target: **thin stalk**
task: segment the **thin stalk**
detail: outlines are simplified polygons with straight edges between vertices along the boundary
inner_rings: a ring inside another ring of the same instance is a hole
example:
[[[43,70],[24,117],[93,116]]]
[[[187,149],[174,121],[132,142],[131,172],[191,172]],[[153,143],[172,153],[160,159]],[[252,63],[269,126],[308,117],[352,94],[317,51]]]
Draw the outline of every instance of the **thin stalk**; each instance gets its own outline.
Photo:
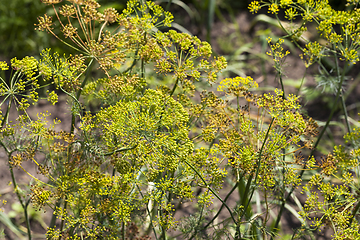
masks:
[[[278,230],[278,226],[280,222],[281,217],[283,212],[284,211],[286,202],[288,201],[290,197],[290,193],[292,193],[293,190],[291,188],[291,192],[288,194],[287,198],[283,200],[281,204],[280,209],[275,222],[271,230],[271,232],[277,232]],[[273,239],[273,235],[271,238],[271,240]]]
[[[80,105],[78,106],[81,107],[79,101],[79,100],[82,90],[86,83],[88,78],[91,71],[91,67],[93,63],[94,59],[92,58],[87,66],[86,75],[78,91],[77,92],[75,98],[72,94],[68,93],[66,94],[73,98],[76,103]],[[75,117],[76,117],[74,113],[72,113],[72,119],[70,133],[72,134],[74,133],[75,125]],[[64,225],[64,218],[62,218],[60,225],[60,233],[62,232]],[[53,213],[52,219],[50,223],[55,224],[55,219],[57,216],[57,214]],[[67,207],[67,205],[66,196],[65,196],[63,209],[64,208],[65,210]],[[70,155],[71,149],[71,147],[69,147],[68,150],[68,158],[70,158],[71,154]],[[59,240],[61,239],[61,234],[59,237]],[[65,92],[67,91],[62,90]]]
[[[61,221],[59,230],[60,234],[58,239],[61,240],[62,234],[61,234],[63,230],[64,224],[64,219],[63,216]],[[66,197],[65,195],[64,201],[64,205],[63,209],[66,209],[67,207],[67,202]]]
[[[9,113],[10,113],[12,98],[14,97],[11,97],[10,101],[9,99],[7,106],[8,104],[7,109],[5,115],[3,119],[2,126],[0,127],[4,127],[6,122],[7,123],[8,123]]]
[[[252,180],[252,179],[251,175],[248,179],[247,183],[245,187],[245,191],[244,191],[242,196],[240,196],[241,198],[242,202],[241,200],[241,206],[247,205],[246,206],[246,208],[244,208],[243,213],[239,219],[241,219],[244,215],[244,214],[247,210],[248,204],[250,201],[248,197]],[[241,184],[239,184],[239,190],[240,191],[243,192],[242,191],[241,187],[240,189]],[[242,177],[240,181],[244,184],[243,179]],[[240,192],[239,192],[239,196],[240,194]]]
[[[54,228],[56,221],[57,215],[53,213],[50,223],[49,228],[51,228],[49,229]],[[56,211],[56,209],[58,206],[59,208],[61,204],[61,200],[58,200],[55,205],[54,211]]]
[[[144,79],[145,79],[145,63],[144,58],[141,58],[141,78]],[[144,36],[144,38],[143,39],[145,43],[147,42],[146,37],[147,39],[147,35],[145,31]],[[146,86],[144,86],[142,90],[142,94],[144,94],[146,89]]]
[[[132,63],[124,72],[125,73],[126,73],[133,69],[133,68],[136,64],[138,60],[135,58],[138,54],[138,52],[139,48],[137,48],[134,55],[135,56]]]
[[[349,123],[347,111],[345,103],[345,100],[343,96],[341,94],[340,96],[340,100],[342,104],[343,109],[345,117],[345,120],[347,128],[348,133],[352,132],[351,131],[350,123]]]
[[[153,225],[152,220],[154,213],[154,211],[152,211],[152,213],[148,207],[148,204],[146,204],[146,210],[150,218],[149,226],[148,227],[146,231],[145,232],[146,236],[151,231],[150,228],[152,229],[156,240],[158,240],[158,239],[155,229]],[[143,200],[144,196],[139,186],[138,185],[137,183],[136,186],[137,187],[142,198]],[[153,208],[153,210],[155,209],[155,205]]]
[[[216,0],[209,0],[208,2],[209,6],[208,11],[207,31],[206,38],[207,42],[211,43],[211,31],[214,19],[214,15],[216,4]]]
[[[246,205],[239,220],[243,217],[246,211],[249,206],[255,190],[255,188],[252,189],[251,193],[249,198],[247,198],[249,191],[252,179],[253,178],[249,178],[246,187],[243,200],[242,202],[242,206]],[[258,159],[257,168],[255,174],[254,182],[256,183],[259,173],[261,165],[261,158],[264,147],[273,123],[274,123],[275,118],[273,117],[269,125],[262,145],[260,150]],[[239,227],[238,225],[238,229],[240,229]],[[239,235],[240,237],[240,233],[239,231]]]
[[[238,181],[237,180],[238,190],[239,197],[242,201],[246,202],[250,201],[249,200],[246,195],[244,189],[246,190],[245,183],[243,176],[242,175]],[[246,208],[248,209],[244,209],[246,218],[250,218],[252,214],[251,208]],[[243,202],[241,205],[243,206]],[[248,182],[250,182],[249,179]]]
[[[341,85],[340,83],[338,93],[340,90],[340,93],[342,88],[342,84],[345,74],[347,65],[345,62],[345,66],[343,70],[341,75],[340,76],[340,71],[338,63],[338,60],[336,56],[336,53],[334,53],[335,63],[337,71],[338,78],[339,77],[341,76]],[[348,132],[350,133],[351,131],[350,125],[349,123],[348,116],[345,103],[345,99],[344,99],[342,94],[339,95],[341,101],[345,117],[345,120]],[[334,49],[335,51],[335,48]]]
[[[170,94],[171,97],[173,95],[178,84],[179,78],[177,78],[175,83]]]
[[[85,86],[90,74],[92,65],[94,60],[93,58],[92,58],[89,63],[87,67],[86,74],[84,79],[79,89],[76,94],[76,99],[75,99],[79,104],[78,100],[79,101],[81,93],[84,87]],[[75,123],[75,118],[76,118],[75,114],[72,113],[72,117],[71,128],[70,133],[72,134],[74,133]]]
[[[172,0],[169,0],[167,5],[165,9],[165,11],[169,11],[170,5],[172,4]]]
[[[220,208],[213,218],[206,224],[208,225],[206,225],[201,229],[205,229],[208,228],[213,221],[217,218],[224,207],[226,205],[222,204]],[[224,202],[226,202],[230,196],[235,190],[238,186],[238,182],[237,182],[227,195],[224,199]]]
[[[24,215],[26,223],[27,232],[28,236],[28,239],[31,240],[32,238],[31,234],[29,218],[28,214],[28,210],[27,209],[28,203],[26,204],[25,205],[20,195],[16,181],[14,175],[12,167],[10,167],[10,171],[12,180],[13,182],[15,191],[19,201],[24,210]]]
[[[194,238],[198,232],[198,228],[200,224],[202,218],[205,205],[203,204],[201,209],[199,218],[195,227],[193,228],[195,229],[194,232],[189,239],[190,240]]]
[[[31,232],[30,221],[27,208],[28,208],[29,202],[30,204],[30,198],[23,206],[23,203],[20,204],[22,205],[24,209],[24,213],[26,221],[27,232],[28,234],[28,239],[31,240],[32,238]]]
[[[13,169],[10,163],[9,164],[10,172],[12,180],[14,187],[14,189],[20,203],[24,210],[24,215],[26,223],[28,238],[29,240],[33,239],[32,238],[29,219],[27,207],[28,207],[29,201],[28,202],[24,204],[23,200],[19,192],[18,187],[14,174]],[[10,162],[11,155],[15,150],[8,152],[8,159]]]
[[[352,212],[352,216],[349,221],[348,226],[349,227],[350,227],[352,223],[354,218],[355,218],[356,213],[359,211],[360,207],[360,201],[358,201],[357,205],[355,207]]]
[[[163,224],[160,225],[161,229],[161,234],[160,239],[165,240],[166,240],[166,232],[163,226],[161,225]],[[158,212],[160,215],[161,218],[163,216],[162,212],[163,213],[161,205],[160,207],[159,205]]]
[[[267,130],[264,140],[259,153],[258,164],[255,175],[255,179],[254,182],[256,183],[258,177],[261,164],[261,159],[263,148],[264,150],[265,143],[268,137],[270,130],[275,119],[276,118],[272,118],[272,119]],[[252,179],[250,179],[247,184],[245,193],[246,195],[244,196],[247,196],[251,183]],[[245,211],[249,205],[250,201],[251,200],[245,202],[247,202],[245,209],[244,207]],[[255,190],[254,188],[251,193],[250,198],[251,199]],[[244,211],[242,215],[243,217],[244,213]],[[243,203],[245,204],[244,200]]]
[[[24,202],[19,192],[18,187],[13,170],[13,168],[11,164],[10,163],[11,156],[13,152],[17,151],[19,149],[16,149],[9,151],[6,147],[2,141],[0,141],[1,144],[8,155],[8,161],[11,177],[15,192],[20,203],[24,210],[24,215],[26,223],[28,238],[30,240],[32,239],[29,217],[27,208],[29,203],[29,199],[24,205]],[[10,110],[11,102],[10,100],[9,102],[6,114],[8,116]],[[2,126],[3,127],[5,122],[6,121],[3,121]]]
[[[283,94],[282,93],[282,98],[285,99],[285,91],[283,83],[282,76],[279,70],[279,82],[280,82]]]
[[[121,224],[122,229],[121,234],[122,232],[122,240],[125,240],[125,225],[123,220]]]
[[[80,87],[77,93],[76,98],[79,100],[81,93],[87,82],[89,75],[91,72],[92,65],[94,60],[94,58],[92,58],[89,63],[87,67],[85,78]]]
[[[329,116],[314,145],[309,157],[310,158],[313,156],[318,145],[328,127],[329,124],[332,119],[333,116],[338,105],[338,101],[341,95],[342,86],[345,75],[347,64],[345,61],[345,65],[341,75],[337,93]],[[280,213],[282,213],[285,207],[285,203],[289,200],[291,195],[295,189],[297,187],[293,186],[290,190],[287,196],[283,201],[281,205],[280,210],[272,230],[273,231],[277,232],[278,226],[279,225],[281,216]],[[300,171],[299,178],[301,179],[303,174],[304,174],[306,166]],[[273,238],[272,236],[270,240],[274,239]],[[339,68],[337,64],[336,67]],[[339,73],[339,69],[338,68],[338,73]]]
[[[189,163],[186,159],[183,159],[186,164],[197,174],[202,181],[206,187],[218,200],[222,202],[222,204],[226,207],[229,212],[231,217],[235,224],[237,222],[230,208],[229,207],[221,197],[208,185],[206,181],[197,170],[194,166]],[[178,156],[179,155],[175,152],[173,152],[174,154]]]
[[[297,91],[296,96],[299,96],[301,89],[304,83],[305,76],[307,71],[307,68],[306,68],[303,76],[301,80],[301,83]]]

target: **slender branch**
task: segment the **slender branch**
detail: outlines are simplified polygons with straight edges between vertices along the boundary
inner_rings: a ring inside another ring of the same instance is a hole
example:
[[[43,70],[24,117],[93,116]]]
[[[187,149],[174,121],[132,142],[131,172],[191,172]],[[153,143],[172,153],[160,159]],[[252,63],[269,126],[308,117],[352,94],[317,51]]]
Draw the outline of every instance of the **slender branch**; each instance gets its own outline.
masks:
[[[235,224],[237,222],[230,208],[229,207],[221,197],[208,185],[206,181],[203,177],[197,170],[194,166],[189,163],[184,157],[183,160],[197,175],[198,175],[203,182],[207,189],[220,201],[226,207],[229,212],[231,217]],[[175,152],[173,152],[173,153],[179,157],[177,153]]]
[[[190,240],[194,238],[198,232],[198,226],[200,225],[202,217],[203,217],[203,213],[205,205],[203,203],[200,213],[200,215],[197,222],[196,226],[194,228],[194,232],[189,239]],[[204,229],[206,229],[205,227]]]
[[[345,77],[346,68],[347,66],[347,62],[345,62],[344,68],[341,75],[340,81],[338,86],[338,90],[329,116],[315,143],[311,152],[309,156],[309,159],[313,156],[317,147],[325,132],[326,131],[338,105],[338,101],[341,95],[343,81]],[[285,207],[285,203],[289,200],[291,195],[296,188],[294,185],[290,190],[287,196],[283,201],[280,208],[279,212],[282,213]],[[273,228],[273,231],[277,231],[280,221],[281,215],[278,215]],[[306,165],[301,171],[298,177],[301,179],[306,169]],[[271,236],[271,240],[274,238],[272,237]],[[340,66],[336,65],[338,69],[338,67]]]
[[[359,211],[360,207],[360,201],[358,201],[357,205],[355,207],[352,212],[352,216],[349,221],[348,226],[349,227],[351,226],[357,212]]]
[[[24,215],[26,223],[27,231],[28,235],[28,239],[31,240],[32,238],[30,226],[29,217],[27,208],[29,203],[29,201],[28,200],[25,204],[20,194],[18,185],[17,184],[13,170],[13,168],[11,164],[10,163],[11,154],[19,149],[15,149],[9,152],[8,153],[8,157],[10,172],[12,180],[14,187],[15,192],[20,203],[24,210]]]
[[[177,78],[170,94],[171,97],[173,95],[178,84],[179,78]]]
[[[222,210],[225,205],[223,203],[220,208],[213,218],[207,223],[208,224],[204,226],[203,229],[205,229],[218,217]],[[238,182],[236,182],[236,184],[234,186],[226,196],[224,200],[225,203],[228,199],[238,186]]]
[[[267,130],[262,146],[259,153],[257,168],[256,170],[254,182],[256,183],[259,173],[261,164],[261,160],[262,152],[263,150],[270,131],[273,123],[275,119],[276,118],[272,118],[272,119]],[[248,207],[252,197],[255,190],[256,189],[253,189],[250,196],[249,200],[248,200],[245,209],[244,207],[244,211],[242,215],[243,216],[245,212],[245,211]],[[251,179],[247,182],[246,190],[248,190],[249,187],[251,183]],[[247,196],[248,192],[248,191],[245,191],[245,196]]]
[[[342,104],[343,112],[344,110],[345,120],[346,124],[348,133],[352,132],[351,131],[350,123],[349,122],[348,115],[345,103],[345,100],[343,96],[341,94],[340,99],[340,100]]]

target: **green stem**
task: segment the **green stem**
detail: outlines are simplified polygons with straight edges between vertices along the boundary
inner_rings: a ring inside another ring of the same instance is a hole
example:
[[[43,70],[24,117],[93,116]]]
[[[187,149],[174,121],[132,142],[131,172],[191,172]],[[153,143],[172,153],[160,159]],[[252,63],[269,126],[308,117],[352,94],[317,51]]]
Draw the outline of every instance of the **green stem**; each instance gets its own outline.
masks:
[[[245,183],[243,176],[241,176],[237,182],[238,186],[238,190],[239,198],[240,200],[241,198],[242,202],[241,206],[247,202],[249,202],[249,198],[248,200],[246,193],[245,195],[247,184],[245,188]],[[244,209],[246,218],[248,219],[250,218],[252,213],[251,208],[246,208],[248,209]],[[250,182],[249,179],[248,182]],[[245,189],[245,192],[244,190]]]
[[[245,206],[243,211],[239,219],[239,222],[248,210],[247,210],[250,204],[252,198],[255,191],[255,188],[253,188],[250,194],[250,197],[248,197],[252,180],[252,177],[250,176],[247,183],[242,201],[241,205],[244,206]],[[261,165],[261,158],[264,147],[267,139],[269,135],[269,133],[274,122],[275,118],[273,117],[268,127],[263,143],[259,152],[257,167],[255,174],[254,182],[256,183],[259,173]],[[241,230],[240,229],[240,228],[241,227],[237,226],[237,231]],[[238,237],[241,236],[239,231],[238,236]]]
[[[75,97],[71,94],[66,92],[66,91],[61,88],[66,94],[73,98],[73,99],[79,106],[80,109],[81,107],[79,101],[81,93],[89,77],[91,71],[91,67],[94,61],[94,59],[92,58],[89,63],[86,70],[86,74],[84,79],[78,91],[77,92]],[[70,133],[72,134],[74,133],[76,116],[73,112],[72,115],[71,126]],[[64,224],[64,218],[62,218],[60,225],[60,234],[63,230]],[[54,211],[52,218],[52,224],[55,224],[55,220],[57,216]],[[66,209],[67,207],[67,203],[66,198],[65,196],[63,209]],[[68,160],[70,159],[71,153],[70,155],[71,149],[71,145],[68,149]],[[61,234],[59,237],[59,240],[61,239]]]
[[[60,232],[59,239],[60,240],[61,240],[62,234],[61,234],[63,230],[64,224],[64,217],[62,217],[62,218],[59,231]],[[63,209],[66,209],[67,208],[67,204],[66,195],[64,201],[64,205]]]
[[[194,228],[194,233],[190,236],[192,237],[188,238],[190,240],[194,238],[198,232],[198,229],[201,222],[201,220],[203,217],[203,213],[205,205],[203,204],[201,209],[199,218],[195,227]],[[205,227],[204,229],[206,229]]]
[[[167,5],[165,9],[165,11],[169,11],[170,6],[172,2],[172,0],[169,0]]]
[[[170,94],[171,97],[173,95],[178,84],[179,78],[177,78],[175,83]]]
[[[79,104],[79,102],[80,96],[82,91],[85,86],[91,72],[91,69],[94,59],[92,58],[89,63],[86,70],[86,74],[84,79],[78,91],[77,91],[75,99],[78,104]],[[72,117],[71,128],[70,133],[72,134],[74,133],[75,123],[75,119],[76,117],[74,113],[72,113]],[[81,107],[80,105],[79,107]]]
[[[278,75],[279,73],[279,82],[280,82],[283,94],[282,93],[282,97],[285,101],[285,91],[282,78],[281,72],[279,71]]]
[[[8,153],[8,157],[10,172],[12,180],[14,187],[15,192],[20,203],[24,210],[24,215],[26,223],[27,231],[28,235],[28,239],[31,240],[32,238],[31,233],[30,224],[27,207],[28,207],[29,201],[27,201],[24,205],[24,202],[19,192],[18,186],[14,175],[13,168],[10,163],[10,161],[12,153],[16,151],[17,149],[14,150],[9,152]]]
[[[54,213],[53,213],[50,223],[49,228],[51,228],[49,229],[54,228],[56,221],[57,215]],[[61,203],[61,200],[58,200],[55,205],[54,212],[55,212],[57,207],[60,207]]]
[[[360,201],[358,201],[358,202],[354,209],[353,208],[352,216],[349,221],[348,226],[349,227],[350,227],[352,223],[354,218],[355,218],[356,213],[359,211],[360,207]]]
[[[141,58],[141,78],[144,79],[145,79],[145,62],[144,58]],[[143,40],[146,45],[147,42],[147,34],[145,31],[144,34]],[[144,94],[146,89],[146,85],[145,85],[142,90],[142,94]]]
[[[31,233],[30,218],[29,220],[28,209],[27,211],[28,207],[29,203],[30,203],[30,198],[23,206],[23,203],[20,204],[22,205],[24,209],[24,213],[26,221],[26,225],[28,234],[28,239],[31,240],[32,238]]]
[[[220,208],[213,218],[206,224],[208,225],[206,225],[201,229],[207,229],[213,221],[217,218],[224,207],[226,205],[222,204]],[[238,182],[237,182],[227,195],[224,200],[224,202],[226,202],[230,196],[235,190],[238,186]],[[191,237],[190,239],[192,239]]]
[[[345,62],[344,68],[342,72],[340,81],[338,86],[338,90],[329,116],[315,143],[311,152],[309,156],[309,159],[314,155],[315,151],[327,128],[336,110],[338,105],[338,101],[341,95],[342,86],[346,70],[347,63]],[[295,189],[297,187],[293,186],[290,190],[287,196],[283,201],[281,205],[279,213],[282,213],[285,207],[285,203],[289,200],[291,195]],[[278,226],[280,222],[281,215],[278,215],[273,228],[272,230],[276,232],[277,232]],[[300,171],[299,178],[302,179],[302,175],[304,174],[306,166]],[[272,237],[271,236],[271,240],[274,238]],[[336,65],[337,67],[338,69],[338,65]]]
[[[335,51],[334,55],[337,72],[337,76],[340,77],[341,77],[340,85],[339,86],[338,93],[341,92],[342,87],[342,83],[344,79],[345,74],[347,71],[347,66],[346,62],[345,65],[341,75],[340,74],[340,70],[337,57]],[[345,100],[342,94],[339,94],[340,101],[341,101],[345,117],[346,124],[348,132],[350,133],[351,131],[350,125],[348,120],[348,116],[345,103]],[[334,51],[336,50],[334,46]]]
[[[121,230],[122,234],[122,240],[125,240],[125,225],[123,220],[121,224],[122,232]]]
[[[146,210],[150,219],[149,225],[146,231],[145,230],[145,235],[148,235],[150,233],[151,229],[152,229],[156,240],[158,240],[158,238],[154,227],[152,221],[153,216],[154,218],[154,211],[149,211],[152,209],[149,209],[148,204],[147,202],[146,206]],[[137,189],[138,189],[140,194],[142,198],[143,200],[144,198],[144,196],[142,192],[140,187],[136,184]],[[155,209],[155,201],[154,204],[153,209]]]
[[[6,121],[7,122],[6,118],[7,120],[10,111],[11,105],[11,101],[9,101],[7,108],[7,110],[5,114],[5,118],[4,116],[1,126],[2,129],[5,125]],[[1,139],[0,141],[0,145],[3,147],[7,154],[10,154],[10,152]],[[10,158],[10,155],[9,156]]]
[[[227,204],[226,204],[224,200],[222,200],[220,196],[208,185],[206,181],[197,170],[194,166],[189,163],[186,159],[183,159],[186,164],[197,174],[204,184],[209,191],[225,206],[229,212],[232,219],[234,223],[238,223],[237,222],[231,210]],[[174,154],[178,155],[174,152]]]
[[[165,229],[162,224],[160,224],[161,230],[161,234],[160,239],[165,240],[166,240],[166,233]],[[159,205],[158,210],[158,214],[159,212],[161,219],[163,215],[163,211],[161,205]]]
[[[351,131],[350,123],[349,123],[347,111],[345,103],[345,100],[343,96],[341,94],[340,96],[340,100],[342,104],[343,109],[345,117],[345,120],[347,128],[348,133],[352,132]]]
[[[264,147],[273,123],[275,119],[273,117],[268,127],[263,143],[260,150],[258,160],[257,167],[254,181],[256,185],[256,183],[259,173],[261,165],[261,158]],[[253,195],[255,188],[251,190],[252,191],[248,200],[244,197],[242,202],[242,206],[244,206],[246,202],[246,207],[245,207],[241,217],[240,219],[243,217],[245,212],[249,205]],[[247,183],[245,191],[244,196],[248,196],[249,191],[252,179],[253,178],[250,178]]]
[[[9,98],[9,101],[7,105],[8,105],[7,108],[5,115],[2,122],[2,126],[0,127],[4,127],[6,123],[7,124],[8,123],[9,113],[10,113],[11,105],[13,97],[12,96],[10,100]]]

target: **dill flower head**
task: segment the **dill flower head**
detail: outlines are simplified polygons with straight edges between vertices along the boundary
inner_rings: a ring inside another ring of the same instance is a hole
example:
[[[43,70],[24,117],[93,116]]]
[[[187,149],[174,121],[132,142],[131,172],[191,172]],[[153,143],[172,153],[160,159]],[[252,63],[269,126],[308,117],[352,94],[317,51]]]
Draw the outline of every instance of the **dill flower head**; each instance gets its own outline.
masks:
[[[253,1],[249,4],[248,8],[251,13],[257,13],[261,8],[260,3],[257,1]]]

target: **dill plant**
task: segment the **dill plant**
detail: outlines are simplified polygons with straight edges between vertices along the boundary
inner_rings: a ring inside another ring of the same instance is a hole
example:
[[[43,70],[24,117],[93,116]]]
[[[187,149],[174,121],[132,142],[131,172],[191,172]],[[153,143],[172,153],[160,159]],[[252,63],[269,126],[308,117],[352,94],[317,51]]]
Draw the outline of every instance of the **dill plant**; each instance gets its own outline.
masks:
[[[15,72],[8,83],[2,78],[1,88],[2,104],[8,106],[1,118],[1,144],[7,154],[15,191],[28,219],[27,209],[30,202],[38,209],[52,209],[53,215],[46,234],[48,239],[96,239],[124,239],[140,229],[142,234],[152,234],[157,238],[165,239],[167,230],[176,227],[176,221],[174,217],[175,205],[198,198],[200,204],[207,205],[210,199],[206,193],[199,197],[194,194],[195,188],[219,189],[226,172],[209,150],[204,148],[196,149],[189,137],[189,110],[184,103],[189,102],[195,88],[193,82],[205,78],[211,82],[215,81],[217,72],[227,66],[224,57],[212,58],[209,44],[189,35],[170,31],[162,34],[157,28],[161,26],[170,26],[173,16],[152,2],[129,1],[125,10],[120,14],[113,8],[105,9],[102,13],[97,10],[101,6],[94,0],[60,2],[52,0],[42,2],[52,6],[64,36],[55,35],[52,17],[45,15],[38,18],[37,30],[49,32],[61,42],[77,51],[77,55],[62,57],[48,49],[43,51],[39,60],[29,57],[19,60],[13,58],[11,66]],[[54,126],[58,121],[51,124],[46,120],[50,113],[39,114],[37,119],[32,119],[28,113],[30,105],[36,103],[39,98],[38,90],[43,87],[37,82],[40,78],[57,89],[48,93],[48,101],[55,105],[58,100],[57,93],[62,92],[68,96],[72,117],[70,131],[55,131]],[[158,74],[172,74],[174,81],[171,87],[161,86],[157,89],[147,88],[145,64],[153,63]],[[21,168],[35,179],[28,197],[17,183],[12,168]],[[24,161],[30,161],[37,165],[40,174],[48,180],[42,180],[21,166]],[[83,102],[92,100],[101,102],[101,109],[91,113]],[[9,115],[12,106],[16,107],[19,115],[15,123],[11,123]],[[96,79],[90,77],[96,65],[102,72],[104,77]],[[31,228],[27,220],[28,235],[31,240]],[[82,125],[76,129],[75,124],[78,118]],[[2,71],[9,67],[2,61]]]
[[[268,1],[253,1],[249,6],[250,12],[256,13],[262,8],[267,8],[269,13],[274,14],[286,35],[282,38],[291,39],[302,51],[301,56],[307,68],[316,63],[319,67],[318,85],[329,92],[332,92],[335,96],[329,116],[314,145],[315,149],[318,146],[336,110],[341,106],[344,115],[347,132],[344,137],[346,145],[342,146],[335,146],[333,152],[319,160],[309,159],[308,169],[317,172],[303,188],[303,192],[307,197],[304,208],[300,213],[302,217],[310,222],[311,231],[320,231],[324,229],[331,229],[333,239],[359,239],[358,202],[358,145],[358,135],[359,129],[351,127],[346,104],[346,97],[350,95],[351,85],[348,89],[344,87],[349,79],[346,75],[359,61],[359,33],[357,29],[359,24],[359,2],[348,0],[344,10],[340,11],[332,8],[328,1],[306,0],[272,0]],[[319,36],[319,40],[313,41],[304,38],[303,34],[310,25],[316,26]],[[280,12],[287,19],[289,24],[285,26],[280,20]]]
[[[301,169],[306,168],[307,162],[297,152],[304,148],[312,148],[311,138],[317,134],[317,125],[314,120],[305,118],[299,113],[298,97],[291,95],[285,96],[281,90],[277,90],[273,93],[267,93],[260,95],[252,93],[257,87],[257,83],[253,81],[251,77],[237,77],[230,79],[225,79],[221,81],[217,91],[223,91],[227,99],[234,99],[234,101],[218,100],[206,118],[207,126],[204,130],[205,141],[211,141],[215,135],[219,135],[219,142],[213,145],[221,151],[223,159],[227,159],[227,164],[232,174],[233,187],[226,197],[227,199],[236,189],[239,198],[236,207],[232,212],[235,233],[233,238],[238,239],[244,238],[263,239],[276,235],[279,222],[282,215],[281,211],[275,218],[270,217],[272,209],[284,199],[292,188],[297,188],[301,183]],[[255,195],[261,195],[260,209],[254,210],[253,206],[256,199]]]
[[[40,59],[29,57],[12,60],[11,67],[14,72],[10,80],[1,79],[0,92],[4,109],[1,113],[1,145],[6,152],[15,192],[24,210],[29,240],[32,236],[28,213],[29,204],[40,210],[50,210],[53,214],[46,233],[47,239],[146,239],[150,235],[156,239],[167,239],[170,229],[179,229],[179,219],[175,219],[175,212],[185,202],[194,201],[198,212],[190,219],[193,224],[182,228],[183,236],[189,239],[210,237],[242,239],[250,238],[263,239],[276,235],[282,211],[274,218],[270,217],[272,207],[282,202],[288,192],[300,185],[301,171],[309,164],[296,154],[301,148],[311,148],[311,139],[316,133],[317,123],[300,115],[297,97],[276,89],[275,93],[255,94],[257,83],[250,78],[236,77],[222,80],[217,88],[220,94],[204,90],[200,93],[195,83],[204,80],[211,84],[215,83],[218,73],[227,66],[225,57],[213,57],[210,44],[188,34],[173,31],[161,32],[158,28],[171,26],[173,16],[151,1],[128,0],[127,8],[121,13],[112,8],[99,12],[100,5],[94,0],[42,0],[53,8],[57,25],[49,15],[40,16],[36,28],[51,34],[61,42],[77,51],[76,55],[60,56],[49,49],[42,50]],[[36,118],[30,117],[31,106],[40,99],[39,90],[50,85],[56,90],[47,92],[46,100],[57,105],[59,93],[66,95],[71,113],[70,131],[56,131],[55,127],[61,121],[47,122],[51,112],[39,113]],[[33,178],[28,194],[16,181],[13,168],[21,168]],[[146,66],[153,67],[160,78],[166,76],[171,78],[172,83],[151,88]],[[223,199],[219,193],[226,175],[232,181],[232,188]],[[231,218],[220,226],[214,222],[223,208]],[[31,162],[38,168],[38,175],[32,175],[23,165],[24,160]],[[260,209],[255,213],[252,207],[256,194],[263,198]],[[235,208],[229,206],[226,201],[234,193],[240,198]],[[284,55],[279,45],[272,48],[280,64]],[[214,199],[222,204],[213,216],[209,210]],[[11,122],[10,110],[14,106],[17,110],[16,121]],[[98,109],[90,111],[91,102],[100,103]],[[59,26],[63,35],[56,35],[53,30]],[[1,61],[1,70],[8,70],[8,65]],[[43,79],[46,84],[41,86],[38,79]]]

